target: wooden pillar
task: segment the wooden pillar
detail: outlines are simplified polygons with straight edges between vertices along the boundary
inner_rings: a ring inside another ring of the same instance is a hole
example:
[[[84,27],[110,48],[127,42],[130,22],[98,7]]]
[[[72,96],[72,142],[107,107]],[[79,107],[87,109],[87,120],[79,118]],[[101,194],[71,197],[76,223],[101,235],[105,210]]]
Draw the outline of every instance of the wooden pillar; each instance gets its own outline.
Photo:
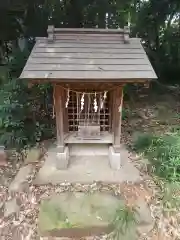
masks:
[[[62,99],[63,105],[63,114],[64,120],[63,118],[64,123],[63,121],[64,125],[64,133],[66,133],[66,135],[69,131],[69,127],[68,116],[68,108],[65,107],[65,103],[67,99],[67,92],[63,89]]]
[[[112,123],[112,127],[113,139],[113,143],[114,151],[116,152],[120,152],[121,138],[121,130],[122,114],[123,96],[123,86],[121,87],[117,87],[113,92],[113,107],[112,112],[113,110]]]
[[[109,101],[108,105],[109,111],[109,125],[110,127],[109,132],[113,133],[113,95],[114,91],[110,91],[109,94]]]
[[[61,86],[55,85],[54,86],[54,105],[56,116],[56,121],[57,139],[58,151],[60,152],[64,152],[64,109],[65,107],[63,99],[64,99],[64,90]]]

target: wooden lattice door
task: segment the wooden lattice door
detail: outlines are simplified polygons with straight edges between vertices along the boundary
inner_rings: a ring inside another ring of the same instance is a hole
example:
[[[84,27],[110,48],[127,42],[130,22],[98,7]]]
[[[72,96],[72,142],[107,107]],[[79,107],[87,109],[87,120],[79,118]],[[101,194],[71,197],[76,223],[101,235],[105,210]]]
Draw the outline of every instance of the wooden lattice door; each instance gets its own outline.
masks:
[[[104,108],[100,109],[100,101],[102,96],[98,94],[96,95],[96,99],[98,107],[97,111],[94,110],[94,94],[84,94],[84,106],[82,110],[81,107],[81,102],[82,94],[81,94],[74,92],[70,92],[70,95],[68,109],[68,113],[69,131],[72,132],[76,132],[78,137],[86,139],[87,138],[99,138],[101,134],[101,132],[110,131],[110,122],[111,122],[110,118],[111,116],[110,111],[109,96],[107,93],[107,97],[104,102],[103,107]]]

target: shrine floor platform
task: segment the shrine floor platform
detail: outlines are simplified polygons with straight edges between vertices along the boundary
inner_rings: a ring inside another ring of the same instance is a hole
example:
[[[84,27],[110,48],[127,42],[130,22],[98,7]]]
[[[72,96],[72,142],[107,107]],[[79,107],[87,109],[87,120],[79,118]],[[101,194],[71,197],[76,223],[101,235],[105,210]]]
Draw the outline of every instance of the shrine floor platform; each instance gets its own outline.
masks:
[[[102,155],[96,156],[97,155],[91,156],[74,156],[70,157],[70,161],[69,164],[68,169],[64,170],[57,170],[56,165],[56,159],[52,158],[50,155],[46,157],[44,164],[37,174],[36,178],[33,183],[38,185],[45,184],[59,184],[64,182],[75,183],[89,184],[95,181],[100,181],[106,183],[118,183],[129,182],[136,183],[141,182],[142,178],[139,171],[133,164],[130,160],[128,151],[124,148],[121,152],[121,158],[122,166],[120,170],[112,170],[109,165],[109,161],[108,156],[100,156]]]

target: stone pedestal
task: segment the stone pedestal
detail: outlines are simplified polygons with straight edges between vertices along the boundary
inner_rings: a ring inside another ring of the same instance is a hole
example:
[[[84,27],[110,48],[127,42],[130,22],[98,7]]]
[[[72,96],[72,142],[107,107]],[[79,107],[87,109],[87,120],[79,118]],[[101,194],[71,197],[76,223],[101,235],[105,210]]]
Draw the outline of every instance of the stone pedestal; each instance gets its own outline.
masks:
[[[113,170],[119,170],[121,167],[121,155],[119,151],[119,153],[115,152],[113,146],[110,146],[109,149],[109,161],[110,165]]]
[[[64,151],[62,152],[57,152],[56,157],[56,166],[58,170],[59,170],[67,169],[69,162],[69,149],[66,145],[66,147],[64,147]],[[58,148],[57,149],[58,151]]]

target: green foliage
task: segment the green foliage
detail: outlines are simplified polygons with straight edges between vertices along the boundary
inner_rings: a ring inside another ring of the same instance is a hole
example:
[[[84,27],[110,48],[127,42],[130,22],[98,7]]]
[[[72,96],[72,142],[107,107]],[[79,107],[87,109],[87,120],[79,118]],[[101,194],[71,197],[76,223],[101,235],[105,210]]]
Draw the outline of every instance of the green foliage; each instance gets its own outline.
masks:
[[[120,206],[117,210],[114,216],[114,218],[112,222],[112,226],[114,227],[114,231],[110,234],[110,238],[113,239],[117,240],[122,239],[129,239],[133,237],[133,239],[136,239],[136,233],[135,229],[137,222],[137,211],[134,207],[130,207],[125,205],[124,206]]]
[[[134,148],[138,151],[143,152],[144,154],[149,160],[153,166],[154,170],[155,173],[159,176],[170,181],[180,181],[180,135],[178,132],[177,134],[171,133],[172,134],[161,136],[154,136],[146,134],[138,137],[135,141],[134,144]]]
[[[133,30],[137,34],[142,38],[148,55],[152,62],[158,74],[161,78],[170,80],[171,81],[175,79],[179,81],[179,73],[180,59],[179,55],[180,43],[179,39],[180,39],[179,29],[180,25],[180,14],[179,16],[180,8],[180,2],[176,0],[171,1],[169,0],[162,0],[160,1],[150,0],[148,1],[140,1],[141,3],[138,9],[138,13],[136,17],[136,23]]]
[[[0,104],[1,102],[0,109],[0,140],[1,144],[5,144],[5,146],[8,146],[21,147],[26,144],[27,140],[23,133],[24,131],[24,121],[27,114],[28,108],[29,108],[27,100],[26,86],[21,82],[20,84],[17,79],[13,79],[3,85],[1,90],[0,93]]]
[[[54,121],[52,120],[51,113],[49,107],[45,101],[45,93],[47,93],[50,87],[48,86],[42,90],[42,87],[36,86],[33,89],[29,90],[26,83],[17,79],[13,79],[3,85],[0,91],[0,140],[1,144],[4,144],[7,148],[14,147],[20,150],[21,149],[28,145],[33,145],[41,140],[53,137],[55,132]],[[34,94],[37,96],[33,98]],[[53,107],[50,105],[51,109]]]
[[[49,95],[52,95],[52,90],[50,85],[37,85],[30,89],[28,87],[26,82],[21,80],[17,78],[21,72],[28,54],[28,51],[22,52],[18,49],[17,49],[12,53],[10,62],[8,64],[8,72],[2,80],[0,91],[0,144],[4,145],[8,148],[12,147],[20,150],[25,147],[29,145],[33,145],[43,139],[50,138],[54,136],[54,122],[51,115],[52,109],[52,104]]]
[[[134,150],[139,151],[143,151],[150,146],[154,138],[155,137],[151,134],[147,133],[141,134],[143,133],[138,133],[136,134],[135,135],[133,141],[134,142],[133,145]]]
[[[122,120],[126,120],[130,114],[130,113],[129,109],[123,108],[122,111]]]

